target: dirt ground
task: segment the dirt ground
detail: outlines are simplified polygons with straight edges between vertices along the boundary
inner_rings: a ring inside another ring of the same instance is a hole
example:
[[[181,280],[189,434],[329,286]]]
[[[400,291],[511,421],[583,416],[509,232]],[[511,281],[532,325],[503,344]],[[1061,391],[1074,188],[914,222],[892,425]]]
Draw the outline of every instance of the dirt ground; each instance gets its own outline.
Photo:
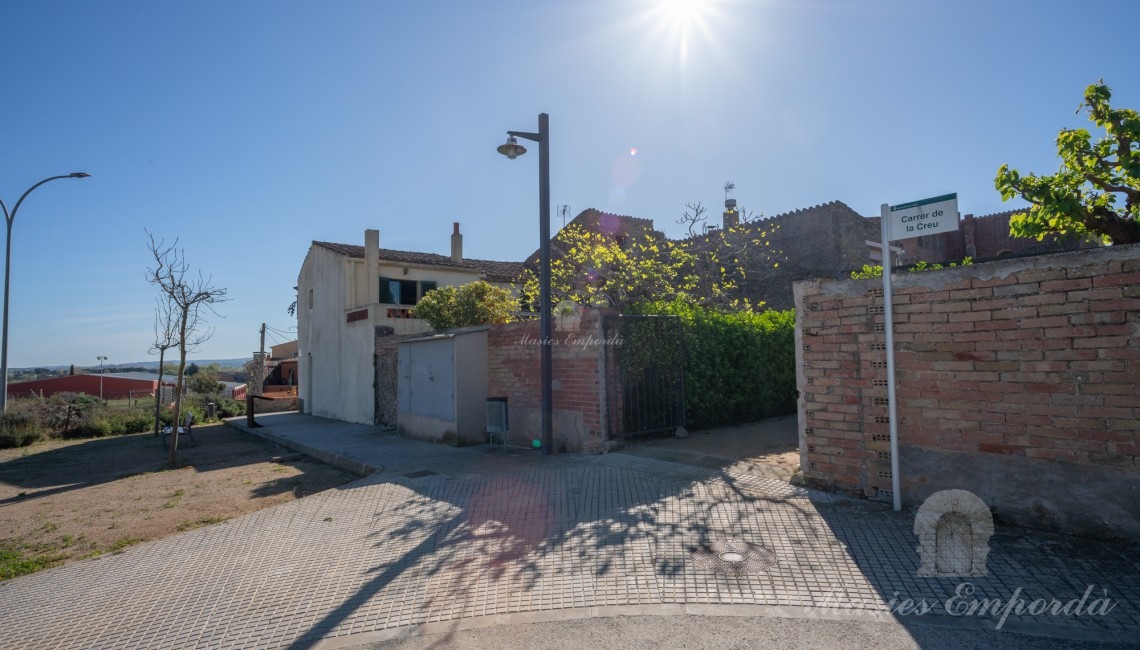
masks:
[[[166,469],[167,452],[159,438],[146,434],[87,440],[42,442],[25,448],[0,450],[0,580],[61,563],[119,550],[140,542],[215,523],[341,485],[356,477],[221,424],[196,426],[193,434],[198,444],[179,448],[179,469]]]
[[[619,452],[739,473],[753,474],[788,481],[799,468],[798,433],[796,415],[768,419],[750,424],[691,432],[684,438],[673,437],[628,441]]]

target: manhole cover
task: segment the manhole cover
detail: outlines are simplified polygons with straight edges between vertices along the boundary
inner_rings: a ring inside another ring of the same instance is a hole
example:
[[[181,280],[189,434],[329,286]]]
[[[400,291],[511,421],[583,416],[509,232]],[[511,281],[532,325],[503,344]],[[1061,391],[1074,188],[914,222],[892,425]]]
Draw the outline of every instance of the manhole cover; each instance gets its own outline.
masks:
[[[692,551],[691,558],[694,567],[700,570],[734,576],[763,573],[776,564],[777,558],[774,552],[762,546],[735,539],[709,543]]]
[[[429,470],[420,470],[418,471],[410,472],[403,475],[408,478],[419,478],[438,474],[436,472]]]

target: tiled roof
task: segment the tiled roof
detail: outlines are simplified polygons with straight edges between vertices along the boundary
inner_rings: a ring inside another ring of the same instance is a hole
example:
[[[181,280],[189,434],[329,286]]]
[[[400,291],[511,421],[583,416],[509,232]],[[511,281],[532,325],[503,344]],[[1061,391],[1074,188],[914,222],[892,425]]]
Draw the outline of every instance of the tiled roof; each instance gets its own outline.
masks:
[[[514,281],[523,271],[523,263],[463,258],[460,262],[455,262],[451,257],[430,253],[415,252],[380,248],[379,257],[382,262],[390,262],[426,265],[473,271],[482,275],[489,280],[503,282]],[[314,241],[313,245],[322,247],[345,256],[362,259],[366,256],[364,246]]]

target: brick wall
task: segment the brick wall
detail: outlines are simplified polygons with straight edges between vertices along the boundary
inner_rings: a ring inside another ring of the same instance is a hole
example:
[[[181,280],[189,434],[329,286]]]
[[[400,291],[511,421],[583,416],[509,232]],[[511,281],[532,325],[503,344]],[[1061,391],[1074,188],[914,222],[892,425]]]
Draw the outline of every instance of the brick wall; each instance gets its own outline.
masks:
[[[1140,383],[1140,244],[1062,253],[932,272],[895,275],[894,309],[901,485],[905,504],[915,505],[938,489],[970,489],[992,506],[996,515],[1025,524],[1140,535]],[[881,280],[811,281],[796,283],[798,387],[800,391],[801,460],[806,478],[814,483],[889,500],[891,485]]]
[[[607,404],[601,402],[606,395],[599,372],[600,364],[606,364],[604,346],[581,344],[592,336],[600,340],[599,316],[598,312],[588,312],[575,328],[555,330],[556,345],[552,346],[553,372],[553,423],[556,451],[598,452],[607,438],[608,424]],[[488,397],[508,397],[511,438],[513,444],[525,444],[540,437],[541,399],[539,321],[525,321],[491,328],[488,334]]]
[[[595,453],[602,450],[603,443],[621,431],[621,403],[616,360],[606,347],[596,343],[605,338],[600,333],[613,328],[613,314],[589,310],[576,324],[558,328],[555,332],[553,351],[553,426],[556,450]],[[539,321],[532,320],[491,327],[488,331],[487,396],[508,398],[511,444],[525,444],[541,436],[541,411]],[[401,341],[421,337],[425,334],[392,335],[390,328],[377,327],[374,355],[376,395],[376,423],[393,429],[397,424],[398,370],[398,348]],[[599,367],[607,368],[604,376],[599,376]],[[609,329],[602,330],[603,317]]]

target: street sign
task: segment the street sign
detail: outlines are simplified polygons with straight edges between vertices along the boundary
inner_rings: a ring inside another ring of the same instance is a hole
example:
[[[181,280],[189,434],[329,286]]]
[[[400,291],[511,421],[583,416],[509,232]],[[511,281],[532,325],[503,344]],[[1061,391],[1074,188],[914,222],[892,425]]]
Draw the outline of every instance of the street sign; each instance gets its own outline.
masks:
[[[890,206],[888,226],[889,240],[894,241],[958,230],[959,222],[956,192],[913,202]]]

